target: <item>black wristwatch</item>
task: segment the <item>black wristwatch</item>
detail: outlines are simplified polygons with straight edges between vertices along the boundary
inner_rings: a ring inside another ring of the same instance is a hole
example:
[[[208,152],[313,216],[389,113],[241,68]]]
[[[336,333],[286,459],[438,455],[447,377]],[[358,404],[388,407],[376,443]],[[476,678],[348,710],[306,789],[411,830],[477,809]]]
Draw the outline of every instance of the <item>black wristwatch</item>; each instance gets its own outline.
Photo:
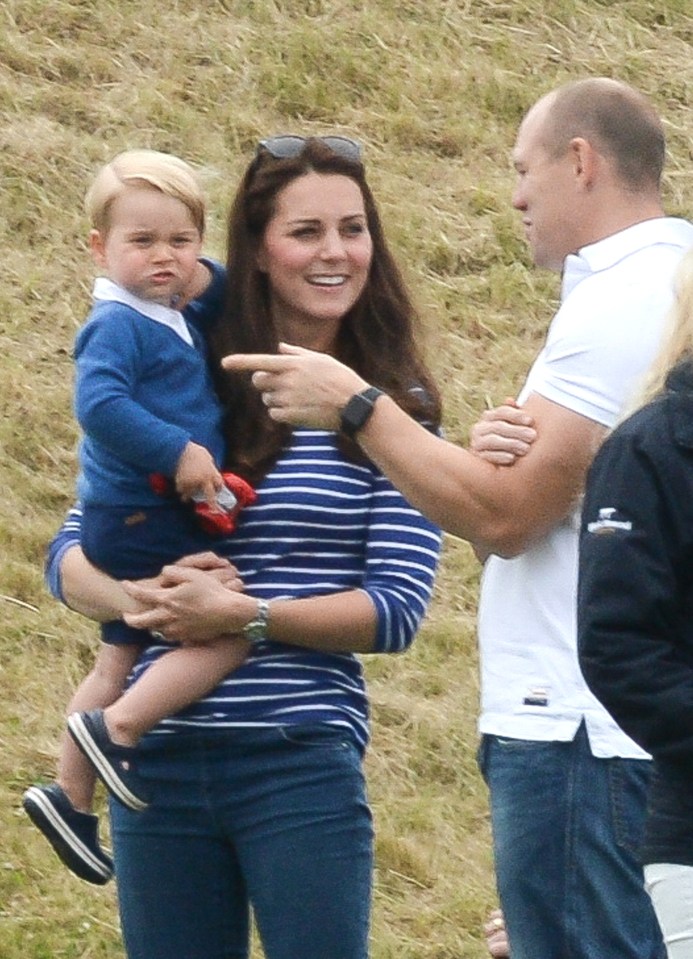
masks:
[[[383,394],[382,390],[372,386],[352,396],[341,412],[340,423],[340,431],[351,439],[364,426],[374,411],[374,406],[377,398]]]

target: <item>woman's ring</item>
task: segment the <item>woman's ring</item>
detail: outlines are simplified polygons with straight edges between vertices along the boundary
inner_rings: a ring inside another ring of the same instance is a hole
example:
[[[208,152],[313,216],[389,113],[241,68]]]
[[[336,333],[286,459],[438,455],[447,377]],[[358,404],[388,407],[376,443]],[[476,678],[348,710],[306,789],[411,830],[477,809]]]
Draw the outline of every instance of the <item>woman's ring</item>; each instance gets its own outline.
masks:
[[[150,633],[152,637],[156,640],[160,641],[165,642],[167,641],[165,635],[160,631],[155,630],[151,630]]]

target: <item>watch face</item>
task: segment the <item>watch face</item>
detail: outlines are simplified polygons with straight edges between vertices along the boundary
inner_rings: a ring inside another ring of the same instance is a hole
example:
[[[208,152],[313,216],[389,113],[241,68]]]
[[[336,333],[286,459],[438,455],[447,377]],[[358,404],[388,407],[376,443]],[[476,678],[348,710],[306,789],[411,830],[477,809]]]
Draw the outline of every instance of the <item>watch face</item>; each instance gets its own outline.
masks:
[[[371,387],[351,397],[349,401],[342,411],[340,424],[341,432],[352,438],[356,432],[363,427],[373,413],[375,400],[383,393],[375,387]]]

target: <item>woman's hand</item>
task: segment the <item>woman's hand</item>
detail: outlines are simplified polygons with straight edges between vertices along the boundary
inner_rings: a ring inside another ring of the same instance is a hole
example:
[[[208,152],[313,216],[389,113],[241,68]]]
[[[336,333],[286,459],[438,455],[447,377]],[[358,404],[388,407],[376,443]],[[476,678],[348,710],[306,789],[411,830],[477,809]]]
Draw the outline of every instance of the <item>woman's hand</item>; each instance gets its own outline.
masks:
[[[143,611],[124,615],[125,621],[131,626],[163,634],[165,640],[187,644],[204,643],[221,635],[240,632],[246,624],[252,620],[257,610],[257,601],[229,584],[232,580],[223,581],[218,568],[207,570],[181,565],[171,565],[164,568],[154,584],[143,585],[135,582],[123,581],[122,585],[128,595],[138,603]]]
[[[512,465],[518,457],[525,456],[538,435],[533,427],[533,420],[518,405],[514,399],[509,398],[500,406],[484,412],[476,424],[472,427],[469,447],[471,452],[495,465]]]
[[[192,554],[180,558],[174,565],[179,567],[204,571],[211,575],[228,589],[233,591],[242,592],[245,588],[236,568],[230,561],[210,551]],[[154,580],[154,585],[165,585],[161,575]],[[141,579],[137,583],[142,584]]]

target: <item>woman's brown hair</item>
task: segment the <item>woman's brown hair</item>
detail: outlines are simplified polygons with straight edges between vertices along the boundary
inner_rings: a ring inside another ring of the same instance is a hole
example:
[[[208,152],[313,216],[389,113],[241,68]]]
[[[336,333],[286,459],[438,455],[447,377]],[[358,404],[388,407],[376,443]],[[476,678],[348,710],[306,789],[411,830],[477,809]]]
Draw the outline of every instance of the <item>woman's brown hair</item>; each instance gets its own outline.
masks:
[[[230,212],[228,230],[227,289],[225,310],[210,336],[211,361],[217,373],[217,385],[227,416],[227,458],[230,466],[255,480],[270,468],[289,438],[291,427],[271,421],[248,375],[231,374],[220,371],[220,358],[231,353],[277,352],[279,340],[271,312],[271,296],[266,274],[257,267],[257,256],[267,225],[275,213],[277,196],[292,180],[312,172],[347,176],[356,182],[362,193],[373,250],[369,275],[363,294],[341,322],[334,353],[336,358],[353,368],[363,378],[387,392],[408,413],[436,429],[441,421],[440,395],[415,341],[416,314],[399,270],[386,243],[378,211],[360,160],[339,155],[319,138],[307,138],[298,156],[277,159],[261,146],[241,182]],[[363,458],[355,443],[340,437],[340,446],[351,459]]]

